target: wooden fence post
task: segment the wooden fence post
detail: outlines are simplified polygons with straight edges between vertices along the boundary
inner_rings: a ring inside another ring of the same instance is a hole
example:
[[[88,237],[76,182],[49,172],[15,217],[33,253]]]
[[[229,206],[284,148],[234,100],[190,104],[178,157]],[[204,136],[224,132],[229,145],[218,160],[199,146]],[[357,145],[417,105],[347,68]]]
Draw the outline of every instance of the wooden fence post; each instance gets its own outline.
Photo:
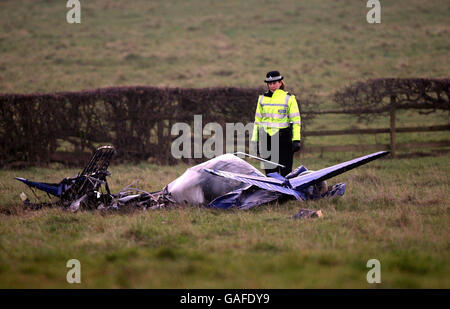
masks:
[[[390,140],[391,156],[394,157],[396,156],[396,98],[393,94],[390,99],[391,99],[390,114]]]

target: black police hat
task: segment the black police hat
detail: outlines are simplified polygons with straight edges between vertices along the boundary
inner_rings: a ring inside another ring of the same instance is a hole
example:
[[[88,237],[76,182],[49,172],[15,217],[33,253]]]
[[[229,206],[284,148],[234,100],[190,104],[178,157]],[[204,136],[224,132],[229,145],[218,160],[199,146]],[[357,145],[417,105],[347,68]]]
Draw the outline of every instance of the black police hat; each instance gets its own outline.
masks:
[[[280,75],[279,71],[271,71],[266,74],[266,79],[263,81],[267,83],[270,82],[279,81],[283,80],[284,77]]]

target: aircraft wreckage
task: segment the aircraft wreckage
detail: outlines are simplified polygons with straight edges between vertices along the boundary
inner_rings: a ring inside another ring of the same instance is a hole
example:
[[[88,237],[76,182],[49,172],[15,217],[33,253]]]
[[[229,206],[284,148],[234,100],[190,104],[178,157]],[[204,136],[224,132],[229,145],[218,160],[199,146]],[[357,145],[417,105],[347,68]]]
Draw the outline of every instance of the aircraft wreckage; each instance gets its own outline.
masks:
[[[84,209],[108,209],[115,210],[127,207],[136,207],[144,209],[154,209],[176,205],[193,205],[224,209],[236,208],[241,209],[248,209],[267,203],[285,201],[291,199],[302,201],[341,196],[345,193],[345,183],[339,183],[329,187],[326,180],[386,155],[388,151],[382,151],[374,153],[315,171],[307,170],[303,165],[297,168],[285,177],[277,173],[273,173],[266,176],[251,164],[234,154],[224,154],[200,164],[187,169],[182,175],[171,182],[160,191],[154,192],[149,192],[129,186],[114,194],[110,192],[109,186],[106,178],[111,175],[107,169],[116,150],[111,146],[103,146],[96,150],[87,165],[76,177],[63,179],[60,183],[37,182],[18,177],[16,179],[26,184],[33,192],[37,189],[58,198],[57,202],[51,203],[32,203],[22,191],[21,197],[27,207],[36,209],[44,206],[57,205],[74,212]]]

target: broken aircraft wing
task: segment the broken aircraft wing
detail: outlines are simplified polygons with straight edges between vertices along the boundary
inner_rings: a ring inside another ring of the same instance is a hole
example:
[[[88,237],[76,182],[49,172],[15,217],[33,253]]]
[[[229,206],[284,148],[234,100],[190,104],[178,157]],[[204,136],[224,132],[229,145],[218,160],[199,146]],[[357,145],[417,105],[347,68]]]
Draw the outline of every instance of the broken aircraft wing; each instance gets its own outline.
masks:
[[[314,184],[341,174],[345,172],[360,166],[377,159],[390,153],[387,151],[381,151],[376,153],[375,153],[361,157],[342,163],[303,175],[298,176],[289,180],[292,187],[296,189],[302,189]]]
[[[386,155],[390,152],[387,151],[382,151],[358,158],[342,163],[316,171],[312,171],[309,173],[300,175],[291,179],[287,179],[277,174],[273,176],[278,178],[269,177],[261,176],[253,176],[218,170],[203,168],[204,171],[214,175],[239,181],[250,184],[269,191],[275,191],[293,196],[298,200],[302,201],[304,199],[298,190],[304,189],[310,186],[338,175]]]

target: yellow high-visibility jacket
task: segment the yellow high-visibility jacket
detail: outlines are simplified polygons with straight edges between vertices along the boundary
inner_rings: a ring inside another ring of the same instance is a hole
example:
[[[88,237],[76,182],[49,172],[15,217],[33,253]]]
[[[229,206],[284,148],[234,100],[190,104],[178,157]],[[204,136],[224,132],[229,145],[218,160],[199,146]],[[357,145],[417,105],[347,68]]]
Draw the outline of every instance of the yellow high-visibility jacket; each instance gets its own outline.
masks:
[[[277,133],[280,129],[289,127],[289,123],[293,123],[292,141],[300,140],[300,135],[301,119],[296,97],[283,90],[279,89],[273,92],[272,97],[260,95],[258,101],[255,116],[254,128],[251,140],[257,142],[258,140],[258,132],[261,127],[271,136]]]

